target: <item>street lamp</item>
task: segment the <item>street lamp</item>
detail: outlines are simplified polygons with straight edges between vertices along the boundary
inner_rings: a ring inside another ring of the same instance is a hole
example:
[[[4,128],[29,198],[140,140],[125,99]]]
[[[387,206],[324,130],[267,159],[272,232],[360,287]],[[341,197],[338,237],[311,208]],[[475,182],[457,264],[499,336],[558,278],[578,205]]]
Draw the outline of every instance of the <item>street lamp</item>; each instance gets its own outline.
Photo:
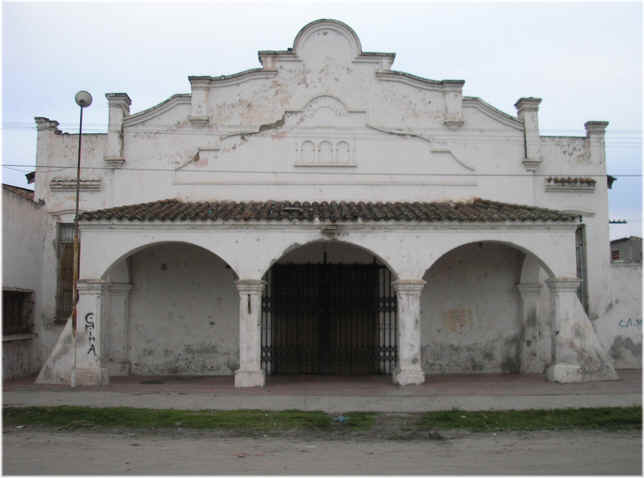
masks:
[[[76,337],[77,319],[77,310],[78,294],[77,285],[79,276],[80,254],[79,231],[79,225],[78,221],[79,215],[80,170],[82,133],[83,109],[91,105],[92,101],[92,97],[89,92],[82,90],[75,94],[75,102],[80,106],[80,120],[79,129],[78,152],[76,182],[75,213],[74,222],[75,226],[73,247],[74,251],[73,286],[72,290],[73,294],[72,301],[73,306],[72,315],[72,333],[74,338]],[[74,363],[75,361],[75,350],[76,348],[74,344]]]

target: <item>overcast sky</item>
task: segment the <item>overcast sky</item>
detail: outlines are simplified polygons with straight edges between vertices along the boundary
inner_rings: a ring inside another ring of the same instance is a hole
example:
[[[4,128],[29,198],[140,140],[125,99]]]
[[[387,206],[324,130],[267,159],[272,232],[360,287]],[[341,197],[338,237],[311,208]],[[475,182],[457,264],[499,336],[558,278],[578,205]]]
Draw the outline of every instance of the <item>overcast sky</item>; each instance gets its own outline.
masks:
[[[432,79],[464,79],[464,95],[476,96],[515,116],[514,101],[525,96],[542,97],[539,124],[543,135],[585,135],[583,124],[589,120],[607,120],[607,162],[610,175],[641,174],[642,80],[642,9],[640,3],[472,3],[296,2],[120,3],[3,3],[2,7],[2,124],[3,182],[27,187],[23,172],[34,169],[3,166],[35,163],[35,115],[59,121],[63,130],[73,133],[78,131],[78,109],[73,98],[78,89],[87,89],[94,97],[94,104],[84,112],[84,132],[105,132],[107,123],[106,92],[127,92],[132,99],[131,113],[143,110],[177,93],[190,93],[188,75],[214,75],[229,74],[259,66],[257,50],[290,48],[297,33],[306,23],[319,18],[336,18],[355,29],[365,51],[389,51],[398,54],[392,68]],[[611,226],[611,238],[641,234],[642,178],[620,176],[609,194],[611,219],[628,219],[629,225]]]

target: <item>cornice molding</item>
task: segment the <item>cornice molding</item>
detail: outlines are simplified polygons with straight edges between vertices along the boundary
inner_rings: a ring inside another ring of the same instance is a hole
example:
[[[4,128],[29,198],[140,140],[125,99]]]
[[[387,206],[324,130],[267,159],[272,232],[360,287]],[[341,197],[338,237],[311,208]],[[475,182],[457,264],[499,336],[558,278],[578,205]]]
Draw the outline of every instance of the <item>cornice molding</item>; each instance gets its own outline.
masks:
[[[179,105],[191,105],[191,94],[176,94],[160,103],[145,110],[135,113],[124,118],[123,123],[123,127],[130,127],[150,120],[170,110]]]
[[[357,222],[338,222],[334,223],[323,221],[303,222],[283,220],[279,222],[275,221],[255,222],[225,222],[221,221],[203,222],[191,222],[187,221],[177,222],[152,221],[144,223],[137,223],[126,221],[105,221],[79,222],[81,231],[99,231],[107,233],[126,231],[204,231],[245,231],[254,230],[287,232],[292,231],[320,231],[320,227],[326,225],[336,225],[342,233],[356,231],[398,232],[403,231],[415,232],[420,231],[448,231],[452,232],[491,231],[507,232],[512,231],[526,231],[532,233],[536,231],[573,231],[579,226],[577,222],[562,223],[544,222],[527,223],[523,222],[517,223],[508,222],[498,223],[472,223],[442,222],[424,223],[399,221]]]
[[[188,76],[190,83],[198,82],[199,87],[215,88],[238,85],[245,83],[252,80],[271,79],[277,76],[278,74],[277,70],[269,70],[262,68],[253,68],[229,75],[214,76]]]
[[[498,109],[477,97],[463,96],[463,106],[477,109],[479,111],[489,117],[496,120],[501,123],[523,133],[524,128],[523,123],[516,118]]]

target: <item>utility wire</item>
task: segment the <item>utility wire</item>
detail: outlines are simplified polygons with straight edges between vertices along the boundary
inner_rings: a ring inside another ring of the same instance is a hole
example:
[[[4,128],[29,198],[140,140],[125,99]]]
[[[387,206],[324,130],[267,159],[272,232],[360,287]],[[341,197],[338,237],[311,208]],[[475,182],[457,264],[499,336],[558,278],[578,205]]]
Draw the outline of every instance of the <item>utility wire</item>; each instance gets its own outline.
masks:
[[[141,172],[183,172],[192,174],[197,173],[249,174],[282,175],[316,175],[339,176],[405,176],[416,177],[420,176],[435,177],[523,177],[527,178],[536,177],[571,177],[571,172],[542,174],[522,173],[428,173],[412,172],[408,173],[402,172],[361,172],[317,171],[278,171],[242,170],[208,169],[188,170],[169,168],[144,168],[128,167],[115,169],[107,166],[81,166],[85,170],[107,170]],[[3,168],[20,167],[30,169],[75,169],[77,166],[21,164],[2,164]],[[615,177],[642,177],[642,173],[608,174]],[[592,174],[578,173],[584,177],[606,177],[606,174]]]

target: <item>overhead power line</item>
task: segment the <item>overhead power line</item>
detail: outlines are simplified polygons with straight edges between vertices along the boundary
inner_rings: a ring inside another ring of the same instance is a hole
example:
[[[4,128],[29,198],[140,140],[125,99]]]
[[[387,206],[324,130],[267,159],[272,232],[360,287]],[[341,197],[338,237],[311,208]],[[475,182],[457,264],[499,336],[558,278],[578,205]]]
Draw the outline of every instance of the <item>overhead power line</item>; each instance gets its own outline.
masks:
[[[433,177],[521,177],[525,178],[538,177],[571,177],[571,172],[561,173],[535,174],[529,173],[433,173],[411,172],[356,172],[334,171],[295,171],[243,170],[209,169],[187,170],[168,168],[125,167],[116,169],[116,171],[141,172],[184,172],[192,174],[203,173],[244,174],[285,175],[310,175],[343,176],[401,176],[416,177],[420,176]],[[76,169],[76,166],[55,165],[15,164],[2,164],[3,167],[11,168],[20,167],[30,169]],[[105,166],[81,166],[82,170],[114,170],[114,168]],[[612,176],[625,178],[642,177],[642,173],[609,174]],[[606,178],[606,174],[592,174],[578,173],[584,177]]]

